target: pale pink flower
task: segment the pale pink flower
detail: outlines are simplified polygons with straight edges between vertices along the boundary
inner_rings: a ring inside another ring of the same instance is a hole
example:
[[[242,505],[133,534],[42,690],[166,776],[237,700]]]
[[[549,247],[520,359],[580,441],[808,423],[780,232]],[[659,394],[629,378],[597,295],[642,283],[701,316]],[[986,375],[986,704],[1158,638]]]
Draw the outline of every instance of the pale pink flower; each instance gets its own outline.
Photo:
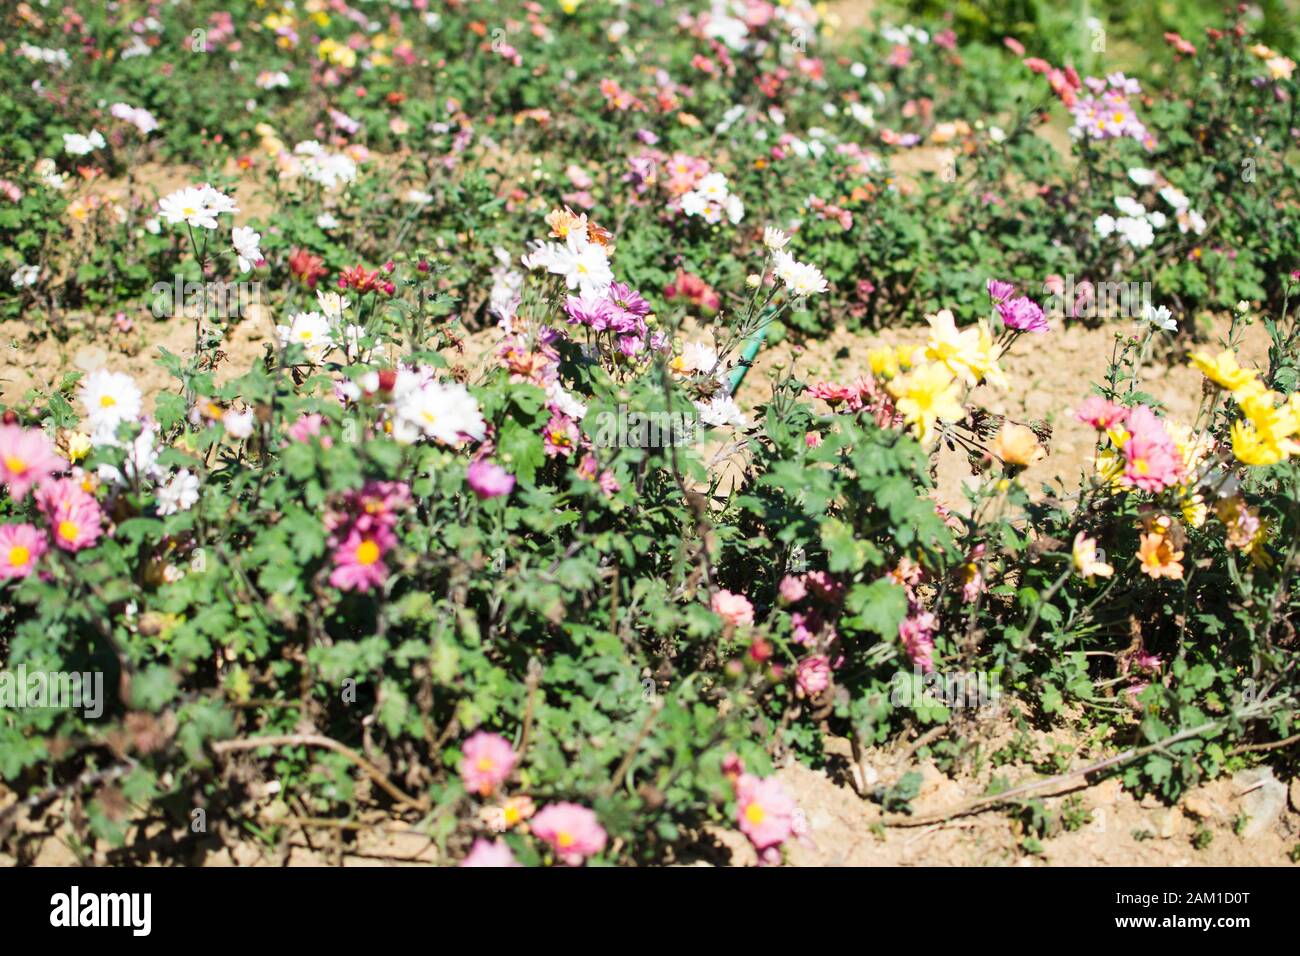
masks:
[[[489,841],[481,837],[476,839],[469,853],[458,866],[465,867],[516,867],[520,866],[509,847],[505,842],[500,839]]]
[[[562,863],[573,866],[580,865],[586,858],[602,851],[605,845],[607,836],[595,813],[586,807],[568,801],[549,805],[537,813],[531,824],[532,833],[550,845]]]
[[[28,524],[0,524],[0,580],[26,577],[32,572],[38,559],[46,552],[48,545],[45,537],[35,526]]]
[[[749,774],[743,774],[736,780],[737,813],[739,828],[759,851],[781,845],[792,835],[796,803],[776,778],[760,779]]]
[[[807,588],[802,578],[787,575],[782,578],[779,587],[780,598],[787,603],[793,604],[803,599],[807,593]]]
[[[1094,395],[1089,397],[1083,402],[1075,413],[1076,420],[1100,430],[1106,430],[1124,421],[1128,413],[1128,409],[1105,399],[1100,396]]]
[[[24,499],[29,489],[54,473],[67,467],[67,463],[57,455],[51,442],[39,429],[27,429],[17,425],[2,425],[0,429],[0,483],[7,485],[11,496],[18,501]]]
[[[713,612],[719,616],[729,625],[733,627],[739,627],[753,624],[754,614],[752,605],[746,597],[725,590],[721,590],[713,595],[711,603]]]
[[[467,739],[462,749],[463,757],[459,766],[459,771],[467,790],[486,797],[507,779],[515,764],[517,758],[509,742],[502,736],[480,730]]]

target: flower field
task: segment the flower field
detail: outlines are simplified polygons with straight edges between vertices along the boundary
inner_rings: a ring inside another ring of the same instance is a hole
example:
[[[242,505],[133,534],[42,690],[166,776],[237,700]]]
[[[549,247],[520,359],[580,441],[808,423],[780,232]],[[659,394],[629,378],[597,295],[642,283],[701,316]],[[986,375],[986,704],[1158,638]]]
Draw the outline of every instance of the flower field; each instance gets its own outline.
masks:
[[[1297,24],[1284,5],[1169,3],[1144,13],[1116,4],[812,4],[804,0],[221,0],[25,2],[0,12],[0,660],[0,862],[134,864],[417,862],[446,866],[821,865],[848,863],[1299,863],[1300,855],[1300,128]]]

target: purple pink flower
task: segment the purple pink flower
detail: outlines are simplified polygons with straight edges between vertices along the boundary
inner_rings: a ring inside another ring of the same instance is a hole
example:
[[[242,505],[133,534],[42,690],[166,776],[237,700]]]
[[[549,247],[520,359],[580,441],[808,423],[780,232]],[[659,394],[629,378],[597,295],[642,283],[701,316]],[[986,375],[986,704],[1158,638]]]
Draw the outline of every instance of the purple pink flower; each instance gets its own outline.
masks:
[[[1022,296],[998,304],[997,309],[1006,328],[1021,332],[1042,333],[1050,330],[1041,307],[1028,297]]]
[[[383,557],[396,541],[391,531],[380,525],[364,531],[355,526],[335,548],[333,556],[335,566],[328,583],[342,590],[365,592],[382,585],[388,573]]]
[[[510,494],[515,485],[515,477],[498,465],[486,459],[479,459],[469,465],[467,471],[467,481],[470,487],[480,498],[487,499]]]

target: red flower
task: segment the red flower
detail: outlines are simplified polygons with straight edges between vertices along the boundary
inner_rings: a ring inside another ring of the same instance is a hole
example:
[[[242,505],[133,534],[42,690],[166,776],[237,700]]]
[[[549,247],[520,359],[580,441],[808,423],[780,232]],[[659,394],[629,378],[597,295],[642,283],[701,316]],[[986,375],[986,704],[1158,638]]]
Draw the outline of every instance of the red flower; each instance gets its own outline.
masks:
[[[291,273],[295,279],[303,283],[309,288],[314,288],[318,280],[327,274],[322,257],[317,256],[302,248],[296,247],[291,250],[288,262]]]

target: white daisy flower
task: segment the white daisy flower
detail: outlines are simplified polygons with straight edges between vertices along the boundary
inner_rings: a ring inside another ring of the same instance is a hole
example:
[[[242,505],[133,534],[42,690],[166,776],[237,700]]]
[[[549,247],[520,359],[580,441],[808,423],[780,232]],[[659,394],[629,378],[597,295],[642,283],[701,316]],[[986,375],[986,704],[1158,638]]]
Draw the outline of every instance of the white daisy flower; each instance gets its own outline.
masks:
[[[1171,311],[1166,306],[1155,306],[1148,301],[1144,307],[1142,320],[1158,328],[1168,332],[1177,332],[1177,323],[1172,317]]]
[[[427,380],[423,385],[405,393],[397,404],[393,433],[396,440],[408,443],[420,435],[449,445],[458,443],[464,436],[480,441],[485,437],[485,424],[477,402],[463,385],[456,383],[448,384]]]
[[[783,250],[789,242],[789,237],[780,229],[770,226],[765,226],[763,234],[763,241],[766,248],[770,251],[775,252]]]
[[[259,246],[261,237],[256,231],[249,227],[235,227],[232,231],[232,244],[237,255],[238,263],[241,272],[250,272],[262,258]]]
[[[140,414],[142,406],[142,394],[132,377],[124,373],[99,369],[90,373],[81,385],[79,396],[86,411],[87,420],[96,444],[114,443],[118,426],[123,422],[136,420]]]
[[[183,469],[175,473],[164,483],[157,488],[156,493],[158,514],[166,516],[189,510],[198,501],[200,489],[199,479],[188,470]]]
[[[332,346],[330,323],[322,314],[317,312],[305,312],[292,315],[288,325],[276,325],[281,347],[288,347],[291,343],[303,346],[312,364],[319,364]]]

